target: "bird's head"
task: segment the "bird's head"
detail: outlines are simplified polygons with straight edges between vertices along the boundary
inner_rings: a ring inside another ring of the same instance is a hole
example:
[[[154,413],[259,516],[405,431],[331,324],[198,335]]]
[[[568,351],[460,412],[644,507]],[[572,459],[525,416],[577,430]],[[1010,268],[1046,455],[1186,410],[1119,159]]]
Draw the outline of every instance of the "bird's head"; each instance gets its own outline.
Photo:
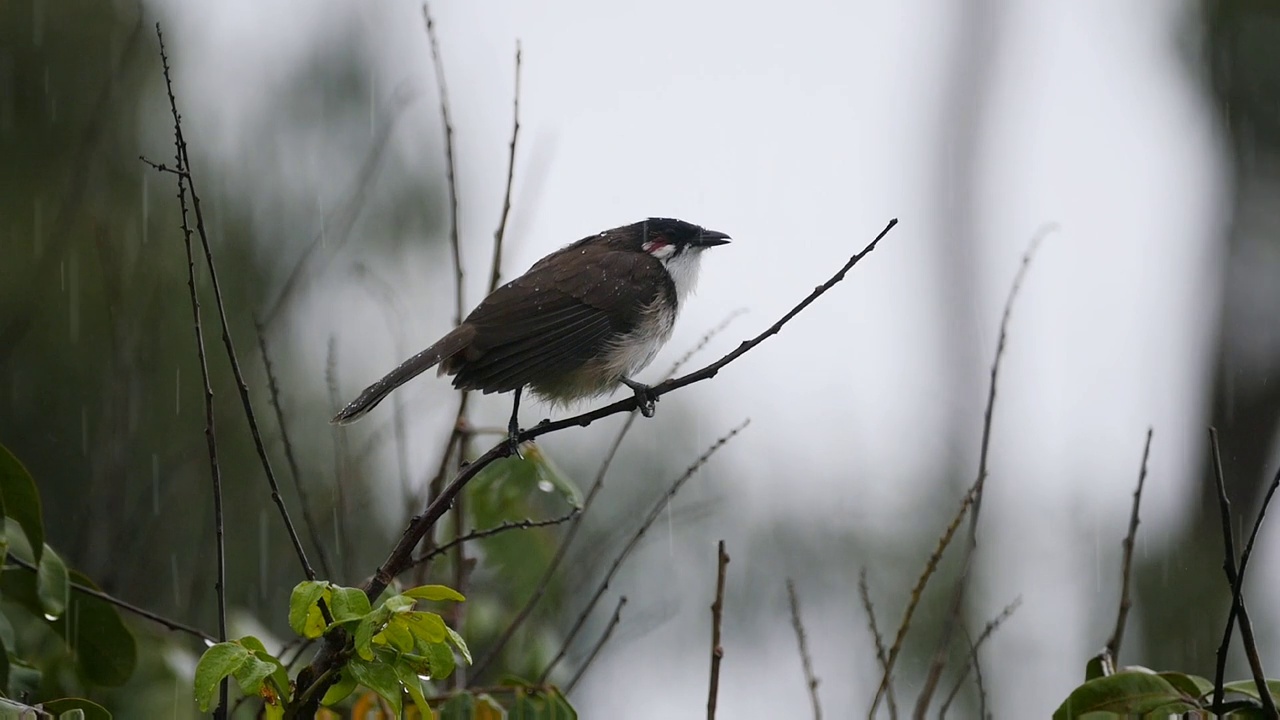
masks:
[[[708,248],[726,244],[730,241],[728,235],[677,219],[667,218],[650,218],[624,228],[623,236],[631,249],[646,253],[662,262],[673,280],[680,300],[692,292],[696,284],[701,253]]]

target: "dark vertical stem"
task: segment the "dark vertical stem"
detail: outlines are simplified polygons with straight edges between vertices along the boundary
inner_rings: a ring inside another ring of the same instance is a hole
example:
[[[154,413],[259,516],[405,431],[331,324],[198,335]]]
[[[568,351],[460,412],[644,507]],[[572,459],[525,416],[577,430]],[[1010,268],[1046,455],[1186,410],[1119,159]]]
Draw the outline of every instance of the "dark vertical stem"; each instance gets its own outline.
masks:
[[[707,720],[715,720],[718,698],[718,690],[721,664],[724,654],[721,638],[727,563],[731,560],[726,551],[725,541],[721,539],[718,543],[718,559],[715,598],[711,606],[712,620],[712,632],[709,687],[707,706]]]

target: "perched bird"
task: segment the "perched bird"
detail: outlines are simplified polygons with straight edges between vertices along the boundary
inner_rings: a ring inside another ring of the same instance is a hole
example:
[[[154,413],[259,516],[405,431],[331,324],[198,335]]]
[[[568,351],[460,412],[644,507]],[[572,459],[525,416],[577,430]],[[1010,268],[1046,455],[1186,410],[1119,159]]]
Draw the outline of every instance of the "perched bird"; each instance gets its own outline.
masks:
[[[438,375],[452,375],[454,388],[489,393],[515,392],[509,431],[513,446],[517,435],[519,401],[523,387],[556,404],[608,393],[622,383],[634,391],[645,416],[653,415],[655,399],[648,386],[634,380],[634,375],[648,365],[670,337],[678,311],[695,286],[702,251],[729,242],[728,235],[676,219],[652,218],[589,236],[544,257],[522,275],[492,292],[455,329],[368,387],[331,420],[341,425],[357,421],[397,388],[428,369],[438,366]]]

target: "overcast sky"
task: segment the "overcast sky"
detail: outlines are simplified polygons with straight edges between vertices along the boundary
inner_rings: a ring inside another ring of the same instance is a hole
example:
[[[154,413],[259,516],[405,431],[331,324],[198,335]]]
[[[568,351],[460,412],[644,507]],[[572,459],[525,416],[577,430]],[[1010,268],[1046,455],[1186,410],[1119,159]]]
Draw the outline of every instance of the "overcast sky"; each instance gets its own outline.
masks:
[[[750,311],[712,348],[723,351],[772,322],[896,216],[902,224],[849,278],[770,341],[716,378],[663,400],[658,414],[694,413],[699,432],[662,442],[679,466],[744,416],[754,423],[704,474],[728,504],[709,519],[709,535],[741,535],[743,526],[793,521],[891,530],[933,502],[950,506],[956,488],[937,486],[948,448],[943,426],[953,411],[972,412],[972,452],[976,450],[989,359],[1004,296],[1027,240],[1047,222],[1061,228],[1046,240],[1015,311],[996,420],[978,599],[989,615],[1019,593],[1024,605],[987,649],[987,679],[999,717],[1046,717],[1082,677],[1083,661],[1102,645],[1110,623],[1089,615],[1111,591],[1145,429],[1156,426],[1141,544],[1159,543],[1180,525],[1202,439],[1203,384],[1218,262],[1210,253],[1225,222],[1222,141],[1185,64],[1181,3],[1110,0],[995,2],[1001,14],[973,186],[953,190],[973,199],[975,291],[956,316],[972,320],[971,346],[958,353],[939,337],[941,248],[952,239],[940,177],[952,159],[939,134],[952,120],[947,98],[959,3],[673,1],[623,3],[564,0],[527,2],[436,2],[460,159],[461,221],[470,269],[484,267],[504,183],[515,40],[524,47],[523,131],[507,270],[518,272],[549,251],[582,236],[652,215],[674,215],[731,234],[735,243],[706,255],[702,281],[651,376],[736,307]],[[265,150],[255,132],[274,114],[277,87],[339,42],[369,47],[380,98],[406,80],[424,93],[398,130],[394,150],[405,163],[435,167],[441,143],[428,46],[415,2],[226,0],[166,8],[187,96],[184,116],[197,125],[209,156],[229,173]],[[586,718],[700,718],[705,704],[705,605],[711,545],[688,549],[707,561],[684,573],[698,601],[679,604],[679,619],[607,651],[578,694]],[[721,705],[723,717],[781,717],[805,696],[787,624],[728,640]],[[312,297],[295,322],[299,346],[315,348],[317,374],[330,333],[341,338],[346,388],[356,390],[400,360],[368,296],[352,290]],[[864,706],[871,691],[843,679],[872,675],[862,619],[851,596],[831,592],[810,602],[814,650],[829,715]],[[248,195],[335,204],[360,155],[348,144],[303,130],[285,139],[292,161],[242,186]],[[400,339],[414,352],[449,328],[449,301],[451,289],[423,286],[408,269],[390,275],[413,309]],[[649,585],[632,605],[662,607],[677,589]],[[445,384],[424,379],[405,391],[409,399],[439,398]],[[978,357],[965,384],[953,387],[952,359]],[[414,428],[427,433],[448,409],[416,414]],[[655,444],[660,431],[645,426],[635,437],[638,448]],[[483,271],[475,270],[467,293],[478,302]],[[785,648],[784,660],[759,661],[768,648]],[[481,406],[498,422],[504,401]],[[732,569],[746,572],[752,559],[736,555]]]

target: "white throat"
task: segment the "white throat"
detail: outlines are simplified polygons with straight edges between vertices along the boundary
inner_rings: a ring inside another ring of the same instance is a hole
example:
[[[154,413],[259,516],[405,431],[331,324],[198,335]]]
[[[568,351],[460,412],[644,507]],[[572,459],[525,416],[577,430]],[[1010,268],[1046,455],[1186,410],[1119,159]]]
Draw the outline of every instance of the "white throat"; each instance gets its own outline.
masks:
[[[682,306],[685,300],[696,288],[700,263],[702,248],[689,248],[684,251],[664,259],[662,261],[674,284],[677,298],[677,307]]]

